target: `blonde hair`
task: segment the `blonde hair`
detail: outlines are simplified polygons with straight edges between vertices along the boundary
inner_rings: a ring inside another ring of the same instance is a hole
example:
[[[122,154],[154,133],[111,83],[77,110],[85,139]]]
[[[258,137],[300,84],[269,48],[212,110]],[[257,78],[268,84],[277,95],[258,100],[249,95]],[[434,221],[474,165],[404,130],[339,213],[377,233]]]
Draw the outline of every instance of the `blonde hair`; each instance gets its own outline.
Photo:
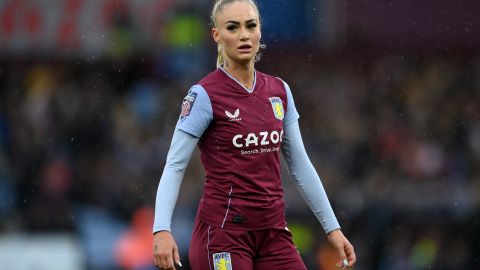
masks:
[[[260,22],[262,20],[261,19],[258,7],[255,1],[253,0],[217,0],[213,6],[210,18],[212,27],[217,27],[216,22],[216,17],[218,13],[222,11],[225,7],[226,6],[235,2],[237,2],[242,1],[247,2],[253,6],[257,13],[259,17]],[[225,63],[225,57],[224,57],[222,45],[219,43],[217,46],[217,68],[221,66]],[[256,55],[254,59],[254,62],[258,62],[260,60],[261,56],[260,49],[265,49],[266,45],[261,42],[260,41],[259,51]]]

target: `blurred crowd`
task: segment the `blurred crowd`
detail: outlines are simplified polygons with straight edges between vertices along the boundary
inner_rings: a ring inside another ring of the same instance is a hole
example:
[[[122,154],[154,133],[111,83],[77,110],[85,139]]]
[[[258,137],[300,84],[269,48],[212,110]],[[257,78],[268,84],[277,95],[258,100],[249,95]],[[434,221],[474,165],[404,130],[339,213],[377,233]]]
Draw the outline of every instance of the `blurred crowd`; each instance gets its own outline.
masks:
[[[285,44],[272,39],[257,67],[260,71],[281,77],[290,85],[300,117],[300,126],[307,151],[322,180],[344,232],[355,246],[358,258],[357,269],[406,270],[435,269],[474,269],[479,262],[480,236],[480,58],[478,51],[426,50],[415,51],[400,49],[378,50],[359,45],[355,39],[337,51],[321,52],[313,45]],[[191,8],[180,7],[162,22],[161,46],[151,51],[139,49],[127,14],[117,13],[110,33],[111,45],[107,53],[93,56],[79,54],[39,55],[1,55],[0,60],[0,234],[36,234],[66,232],[78,240],[85,252],[85,269],[154,269],[151,251],[151,233],[156,190],[184,95],[190,87],[215,67],[216,49],[208,44],[208,27],[204,19],[193,15]],[[290,181],[288,171],[283,170],[288,222],[296,243],[309,269],[334,269],[336,255],[328,245],[322,229]],[[179,244],[184,269],[188,269],[188,245],[196,209],[203,185],[203,171],[197,151],[189,166],[183,182],[173,221],[173,232]],[[193,5],[207,15],[209,5]]]
[[[307,148],[325,185],[344,228],[350,233],[359,255],[358,269],[475,269],[474,262],[479,260],[475,252],[478,248],[479,232],[478,220],[480,191],[480,133],[480,62],[478,57],[442,54],[423,54],[400,52],[384,54],[360,51],[358,55],[341,58],[330,57],[319,64],[311,62],[305,66],[305,58],[289,59],[288,63],[296,67],[292,74],[286,67],[276,67],[294,84],[292,88],[301,115],[300,122]]]
[[[472,269],[480,237],[478,221],[480,190],[480,63],[479,58],[385,54],[375,55],[368,61],[359,61],[349,56],[305,58],[299,54],[280,62],[274,61],[282,52],[272,50],[259,65],[260,70],[279,75],[291,85],[297,107],[301,115],[300,122],[307,150],[322,179],[342,225],[356,247],[359,255],[358,269]],[[115,252],[122,232],[135,228],[151,234],[151,214],[157,187],[183,96],[196,79],[178,80],[161,76],[156,67],[160,64],[153,58],[139,55],[118,61],[112,59],[84,60],[30,60],[4,59],[0,71],[0,229],[3,233],[67,231],[77,236],[84,245],[90,270],[121,265],[121,260],[111,261],[97,252]],[[332,255],[318,224],[292,186],[285,170],[284,175],[287,200],[287,214],[298,245],[310,266],[331,262]],[[174,220],[174,230],[185,259],[193,220],[203,183],[203,171],[198,158],[193,158],[184,181]],[[136,215],[137,225],[130,224]],[[140,218],[147,226],[138,225]]]

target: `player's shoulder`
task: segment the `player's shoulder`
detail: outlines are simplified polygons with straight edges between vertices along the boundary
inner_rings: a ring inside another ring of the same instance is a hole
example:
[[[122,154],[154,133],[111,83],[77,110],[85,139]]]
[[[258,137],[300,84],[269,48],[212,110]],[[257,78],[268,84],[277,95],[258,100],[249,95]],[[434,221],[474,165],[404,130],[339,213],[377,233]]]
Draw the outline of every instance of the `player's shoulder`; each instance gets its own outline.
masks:
[[[256,70],[256,73],[257,77],[269,80],[281,80],[278,76],[274,76],[274,75],[267,74],[263,72]]]
[[[224,81],[224,79],[221,73],[221,71],[220,69],[216,69],[208,74],[200,80],[198,81],[197,85],[199,85],[203,87],[220,83]]]
[[[256,71],[257,75],[257,78],[272,82],[281,84],[283,85],[285,83],[284,80],[277,76],[271,75],[258,71]]]

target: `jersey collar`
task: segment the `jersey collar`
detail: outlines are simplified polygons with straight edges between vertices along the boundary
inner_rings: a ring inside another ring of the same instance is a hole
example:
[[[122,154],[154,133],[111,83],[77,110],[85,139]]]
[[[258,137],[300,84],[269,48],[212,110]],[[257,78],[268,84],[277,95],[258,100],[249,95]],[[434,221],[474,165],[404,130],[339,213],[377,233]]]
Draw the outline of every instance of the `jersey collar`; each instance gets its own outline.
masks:
[[[243,85],[236,79],[227,72],[223,67],[223,65],[218,68],[223,72],[230,78],[234,81],[241,87],[246,91],[251,94],[254,90],[256,85],[256,78],[257,78],[256,74],[256,70],[254,68],[254,81],[252,87],[252,89],[249,89]]]

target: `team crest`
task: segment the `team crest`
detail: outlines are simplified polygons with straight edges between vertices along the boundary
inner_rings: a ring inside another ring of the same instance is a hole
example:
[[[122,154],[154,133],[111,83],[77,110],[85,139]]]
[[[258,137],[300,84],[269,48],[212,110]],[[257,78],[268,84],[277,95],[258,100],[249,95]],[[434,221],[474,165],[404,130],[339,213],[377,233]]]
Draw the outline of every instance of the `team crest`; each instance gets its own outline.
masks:
[[[270,97],[269,99],[271,103],[274,114],[277,119],[282,120],[283,120],[284,116],[284,110],[282,100],[278,97]]]
[[[190,114],[192,107],[197,96],[197,93],[193,92],[190,92],[184,99],[182,105],[181,113],[180,116],[182,119]]]
[[[232,266],[231,257],[229,252],[223,252],[219,253],[215,253],[213,254],[214,270],[232,270]]]

